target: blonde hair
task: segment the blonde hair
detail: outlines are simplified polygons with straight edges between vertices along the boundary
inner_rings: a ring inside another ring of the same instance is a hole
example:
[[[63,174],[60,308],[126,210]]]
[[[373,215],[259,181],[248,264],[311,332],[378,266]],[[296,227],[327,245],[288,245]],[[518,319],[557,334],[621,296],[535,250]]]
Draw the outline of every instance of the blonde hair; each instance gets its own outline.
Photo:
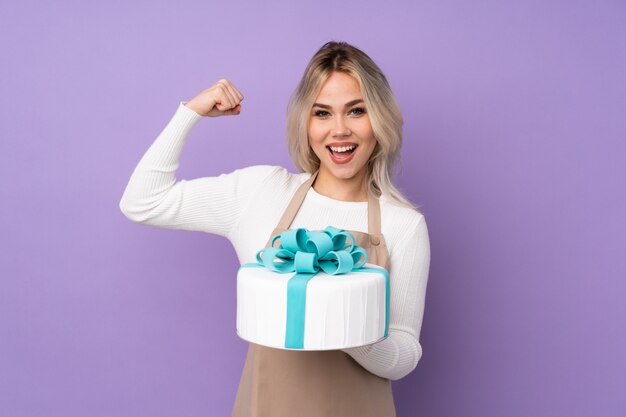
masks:
[[[402,129],[403,119],[398,105],[386,77],[370,57],[357,48],[344,42],[331,41],[322,46],[314,55],[307,66],[303,76],[289,101],[287,112],[286,132],[289,152],[297,168],[302,172],[314,173],[320,166],[320,160],[311,148],[308,138],[308,122],[313,104],[323,84],[334,71],[343,72],[353,77],[359,84],[377,143],[367,165],[367,182],[368,191],[378,197],[382,194],[399,205],[418,210],[393,184],[391,178],[394,168],[399,159],[402,142]]]

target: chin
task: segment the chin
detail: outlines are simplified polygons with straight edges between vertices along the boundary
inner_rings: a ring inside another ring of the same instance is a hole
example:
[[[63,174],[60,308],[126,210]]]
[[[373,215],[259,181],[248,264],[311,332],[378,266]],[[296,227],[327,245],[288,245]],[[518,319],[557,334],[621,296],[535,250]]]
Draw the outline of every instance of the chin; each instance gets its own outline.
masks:
[[[334,166],[329,168],[327,165],[326,169],[329,173],[338,179],[347,180],[351,179],[356,176],[363,169],[355,171],[353,167],[338,167]]]

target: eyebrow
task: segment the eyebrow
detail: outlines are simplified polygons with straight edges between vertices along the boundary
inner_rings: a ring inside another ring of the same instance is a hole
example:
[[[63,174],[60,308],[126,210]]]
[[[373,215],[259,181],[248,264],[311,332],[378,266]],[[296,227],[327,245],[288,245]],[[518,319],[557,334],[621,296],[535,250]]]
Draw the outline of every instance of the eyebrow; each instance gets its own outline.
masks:
[[[345,104],[344,108],[347,108],[356,104],[365,101],[362,99],[355,99]],[[315,103],[313,104],[314,108],[316,106],[322,108],[329,109],[333,108],[331,106],[324,104],[319,103]]]

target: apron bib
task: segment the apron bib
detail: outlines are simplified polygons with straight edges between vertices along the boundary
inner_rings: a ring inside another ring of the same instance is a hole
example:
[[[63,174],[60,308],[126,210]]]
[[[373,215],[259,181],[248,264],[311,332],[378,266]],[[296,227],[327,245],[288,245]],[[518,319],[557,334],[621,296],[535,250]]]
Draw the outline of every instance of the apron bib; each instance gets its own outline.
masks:
[[[235,401],[232,417],[396,417],[390,380],[370,373],[346,353],[340,350],[320,351],[303,351],[285,350],[249,343],[246,359]],[[368,256],[367,262],[381,266],[390,271],[389,254],[381,232],[379,199],[368,193],[368,233],[348,230],[354,237],[357,244],[367,250]],[[269,238],[266,247],[270,247],[272,237],[288,229],[317,175],[318,170],[298,188],[277,226]]]

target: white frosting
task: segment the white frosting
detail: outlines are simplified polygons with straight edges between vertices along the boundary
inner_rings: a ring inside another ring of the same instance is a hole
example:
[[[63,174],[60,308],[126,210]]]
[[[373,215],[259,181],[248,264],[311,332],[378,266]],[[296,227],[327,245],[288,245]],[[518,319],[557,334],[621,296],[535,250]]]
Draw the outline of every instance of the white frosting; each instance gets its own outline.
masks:
[[[306,296],[304,342],[304,350],[331,350],[362,346],[384,339],[386,302],[385,295],[386,287],[384,275],[376,272],[353,272],[345,274],[329,275],[320,271],[307,283]],[[285,343],[287,308],[287,283],[295,273],[277,273],[262,267],[243,267],[238,270],[237,281],[237,333],[243,340],[271,347],[285,349]],[[381,268],[372,264],[365,264],[364,267]]]

